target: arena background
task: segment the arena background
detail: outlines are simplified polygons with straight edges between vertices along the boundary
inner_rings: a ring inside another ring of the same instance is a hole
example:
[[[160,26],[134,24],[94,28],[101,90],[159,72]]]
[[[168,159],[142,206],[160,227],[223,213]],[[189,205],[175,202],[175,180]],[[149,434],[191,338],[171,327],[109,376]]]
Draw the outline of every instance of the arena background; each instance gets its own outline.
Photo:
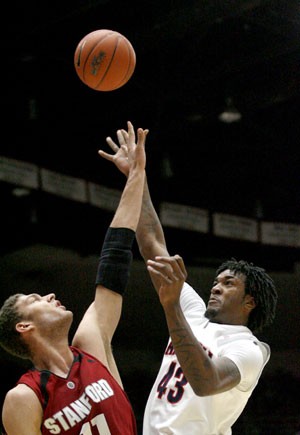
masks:
[[[147,171],[154,202],[164,223],[170,252],[182,254],[188,267],[189,279],[207,297],[215,268],[221,261],[232,256],[253,261],[265,267],[275,279],[279,290],[279,304],[275,324],[261,337],[272,345],[272,358],[243,415],[234,427],[233,435],[294,435],[300,430],[299,401],[299,356],[300,190],[299,170],[300,58],[300,8],[298,0],[201,1],[169,0],[160,1],[84,0],[42,2],[30,0],[7,4],[2,16],[4,32],[2,48],[3,77],[1,98],[2,106],[2,139],[0,147],[0,187],[1,199],[0,228],[0,284],[2,301],[13,291],[54,291],[63,302],[75,311],[75,324],[85,308],[92,291],[99,250],[124,182],[123,176],[96,154],[99,148],[106,148],[105,136],[112,135],[130,119],[136,127],[150,128],[147,140]],[[135,408],[140,427],[144,404],[166,343],[167,333],[162,311],[152,289],[136,245],[135,258],[129,287],[125,297],[123,317],[115,338],[114,347],[128,393]],[[102,28],[112,29],[123,33],[135,47],[137,59],[136,69],[130,81],[123,87],[113,92],[103,93],[91,90],[78,79],[73,64],[73,54],[78,41],[88,32]],[[23,364],[0,352],[1,400],[24,368]]]

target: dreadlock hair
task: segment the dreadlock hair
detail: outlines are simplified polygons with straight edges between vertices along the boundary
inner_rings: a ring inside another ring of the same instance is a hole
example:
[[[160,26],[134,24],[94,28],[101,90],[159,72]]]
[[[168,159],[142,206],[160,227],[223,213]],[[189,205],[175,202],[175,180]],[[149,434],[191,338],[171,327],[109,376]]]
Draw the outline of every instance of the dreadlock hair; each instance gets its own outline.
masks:
[[[243,260],[239,261],[233,258],[225,262],[219,266],[216,272],[216,277],[225,270],[229,269],[231,271],[235,274],[243,274],[245,277],[245,293],[253,296],[256,306],[250,313],[247,326],[252,332],[259,332],[266,326],[270,325],[274,321],[278,295],[273,281],[263,268],[258,267],[253,264]]]
[[[28,348],[22,339],[20,334],[16,331],[16,324],[22,320],[22,316],[18,311],[16,304],[21,294],[17,293],[9,297],[4,303],[0,311],[0,345],[9,353],[23,359],[29,359],[30,357],[29,349]]]

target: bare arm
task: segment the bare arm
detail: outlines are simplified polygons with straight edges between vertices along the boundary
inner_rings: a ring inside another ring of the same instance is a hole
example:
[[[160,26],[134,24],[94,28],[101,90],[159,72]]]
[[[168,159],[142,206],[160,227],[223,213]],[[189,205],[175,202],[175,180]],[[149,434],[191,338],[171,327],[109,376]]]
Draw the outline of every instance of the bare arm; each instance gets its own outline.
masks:
[[[158,255],[164,256],[168,256],[168,253],[165,239],[163,229],[156,211],[153,205],[148,186],[147,179],[145,177],[143,196],[142,206],[139,223],[136,232],[136,237],[140,252],[145,262],[149,259],[153,258]],[[127,177],[129,169],[127,158],[127,145],[129,138],[129,133],[125,130],[122,129],[117,131],[118,146],[109,136],[106,141],[114,153],[115,154],[109,154],[100,149],[99,153],[102,157],[114,163],[121,172]],[[159,284],[155,276],[151,276],[152,281],[157,292]]]
[[[187,275],[183,261],[179,256],[170,257],[167,248],[162,226],[152,202],[148,187],[147,180],[145,179],[141,214],[136,233],[136,237],[141,254],[147,264],[150,275],[164,309],[171,339],[179,362],[188,380],[197,395],[209,395],[218,393],[231,388],[239,383],[240,375],[236,366],[228,358],[220,358],[212,361],[195,337],[184,316],[179,303],[181,289]],[[125,130],[117,131],[118,145],[108,136],[107,142],[114,154],[109,154],[103,151],[98,152],[101,156],[115,164],[124,175],[128,177],[128,169],[126,147],[129,137]],[[159,261],[152,261],[159,256]],[[170,265],[174,266],[174,270]]]
[[[176,255],[172,257],[156,257],[155,261],[151,260],[148,261],[148,270],[151,276],[155,276],[160,285],[158,293],[160,301],[163,307],[168,327],[169,332],[176,355],[186,377],[196,395],[205,396],[216,394],[230,389],[237,385],[240,381],[240,373],[236,366],[230,359],[217,357],[211,358],[195,337],[188,323],[185,318],[180,305],[180,296],[182,287],[186,279],[187,274],[183,260],[180,256]]]
[[[145,180],[143,197],[142,208],[139,222],[136,233],[137,240],[141,254],[145,261],[145,262],[149,259],[154,259],[155,256],[165,256],[169,255],[167,249],[163,229],[160,221],[152,202],[149,190],[147,180]]]
[[[41,435],[40,427],[41,427],[43,413],[42,408],[38,399],[34,392],[30,388],[25,385],[20,384],[7,393],[4,401],[2,413],[2,419],[7,435]]]
[[[88,309],[83,318],[73,339],[73,345],[77,346],[99,358],[103,363],[107,365],[121,385],[121,382],[111,349],[111,341],[118,324],[121,315],[122,303],[122,296],[119,294],[106,288],[101,285],[97,285],[96,290],[95,299]],[[128,131],[129,137],[127,147],[127,156],[129,168],[129,174],[117,209],[110,225],[111,228],[127,228],[135,232],[139,221],[145,176],[145,166],[146,160],[144,147],[147,131],[142,129],[138,129],[137,145],[135,142],[135,134],[132,125],[128,125]]]

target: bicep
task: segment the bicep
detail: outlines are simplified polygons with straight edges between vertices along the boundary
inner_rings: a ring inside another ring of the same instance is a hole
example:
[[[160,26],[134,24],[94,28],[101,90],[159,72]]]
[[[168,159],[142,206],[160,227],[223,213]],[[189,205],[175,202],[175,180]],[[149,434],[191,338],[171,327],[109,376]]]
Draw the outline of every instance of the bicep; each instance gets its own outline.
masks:
[[[241,379],[241,375],[239,370],[236,364],[230,359],[226,357],[218,357],[214,362],[216,373],[215,381],[214,390],[211,394],[223,393],[221,392],[227,391],[233,388],[238,385]]]
[[[108,360],[111,352],[111,342],[119,321],[121,315],[122,303],[122,296],[101,286],[97,286],[97,288],[94,302],[89,307],[84,315],[74,336],[72,344],[91,354],[100,360],[106,365],[108,364]]]
[[[235,364],[227,357],[217,357],[212,360],[209,358],[205,361],[201,363],[201,367],[198,366],[199,373],[193,377],[191,377],[190,383],[196,395],[202,397],[210,396],[225,392],[237,386],[241,379],[239,370]],[[194,371],[195,374],[198,370]]]
[[[30,388],[25,385],[20,384],[7,393],[3,404],[2,417],[4,427],[7,434],[12,435],[41,435],[41,428],[43,413],[41,405],[35,393]]]

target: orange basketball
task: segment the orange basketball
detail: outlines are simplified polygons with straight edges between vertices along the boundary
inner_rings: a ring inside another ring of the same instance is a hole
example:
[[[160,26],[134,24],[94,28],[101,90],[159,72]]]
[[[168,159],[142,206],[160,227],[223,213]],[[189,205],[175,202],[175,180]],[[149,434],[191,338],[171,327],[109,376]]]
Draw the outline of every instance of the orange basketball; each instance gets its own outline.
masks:
[[[127,38],[118,32],[112,30],[103,29],[92,32],[83,37],[76,47],[74,58],[74,65],[77,73],[82,82],[91,88],[98,91],[111,91],[119,88],[126,84],[131,77],[135,69],[136,63],[136,55],[133,46]]]

